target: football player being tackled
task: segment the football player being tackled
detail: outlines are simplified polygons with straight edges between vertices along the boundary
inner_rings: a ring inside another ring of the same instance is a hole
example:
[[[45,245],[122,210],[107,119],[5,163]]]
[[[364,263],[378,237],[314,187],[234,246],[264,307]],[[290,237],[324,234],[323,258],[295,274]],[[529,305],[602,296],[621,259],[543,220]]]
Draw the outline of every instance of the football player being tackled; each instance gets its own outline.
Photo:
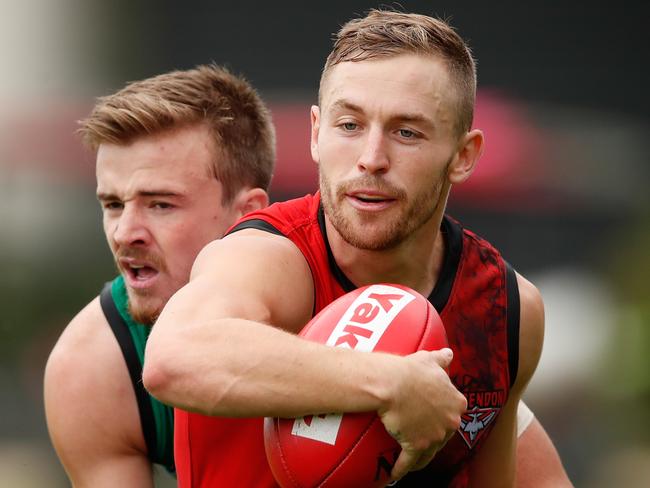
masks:
[[[110,225],[106,227],[107,239],[117,254],[140,252],[158,256],[157,262],[164,262],[166,271],[136,291],[125,282],[125,275],[131,271],[120,266],[120,274],[103,293],[119,312],[109,318],[97,298],[72,320],[52,352],[45,374],[46,414],[53,443],[74,486],[83,487],[121,486],[138,488],[152,485],[152,462],[174,470],[172,410],[146,395],[141,382],[141,354],[150,331],[148,315],[156,316],[171,294],[187,281],[190,267],[201,247],[223,232],[241,212],[266,205],[265,188],[271,175],[274,157],[273,132],[267,111],[248,84],[218,67],[212,66],[166,74],[131,84],[125,89],[99,100],[90,117],[82,122],[82,134],[91,147],[102,148],[102,170],[97,173],[99,187],[105,187],[106,170],[119,171],[119,178],[113,182],[115,199],[101,203]],[[228,127],[246,120],[258,120],[250,128],[257,133],[257,144],[247,146],[252,155],[244,161],[236,159],[236,174],[243,178],[258,172],[264,177],[243,193],[254,197],[249,202],[252,207],[230,212],[228,204],[221,205],[218,197],[222,185],[236,194],[240,184],[223,173],[218,181],[211,173],[203,179],[197,169],[223,164],[222,153],[186,151],[191,140],[201,142],[194,147],[220,147],[229,140],[233,151],[239,147],[242,128],[236,134],[228,133]],[[518,456],[518,466],[525,466],[525,473],[553,472],[548,465],[558,457],[539,423],[530,416],[531,424],[520,439],[536,447]],[[212,126],[213,109],[203,113],[203,107],[215,102],[214,109],[224,110],[220,86],[239,96],[251,96],[245,112],[237,112],[237,104],[229,104],[233,117],[219,118],[223,142],[217,142],[204,129]],[[156,179],[144,178],[132,188],[139,198],[125,198],[126,185],[147,160],[156,171]],[[106,160],[106,156],[119,149],[127,164]],[[127,331],[117,344],[118,330]],[[137,269],[142,263],[133,262],[131,268]],[[246,164],[257,159],[257,167]],[[176,114],[170,120],[169,108]]]
[[[543,340],[543,305],[538,289],[511,268],[492,246],[444,213],[450,189],[470,177],[483,147],[483,132],[472,127],[476,78],[474,62],[465,43],[446,23],[422,15],[372,11],[365,18],[351,21],[341,29],[322,73],[318,106],[312,107],[312,157],[319,167],[320,192],[247,215],[225,238],[205,246],[195,261],[189,283],[171,297],[155,325],[147,345],[143,379],[148,390],[161,401],[177,406],[176,451],[180,486],[210,486],[231,483],[241,486],[273,485],[262,455],[260,416],[294,417],[317,413],[375,411],[403,449],[392,469],[392,477],[421,487],[421,482],[455,485],[512,486],[515,478],[516,418],[518,402],[537,365]],[[295,337],[313,315],[348,290],[380,281],[407,285],[429,298],[439,312],[447,330],[451,349],[400,356],[327,347]]]

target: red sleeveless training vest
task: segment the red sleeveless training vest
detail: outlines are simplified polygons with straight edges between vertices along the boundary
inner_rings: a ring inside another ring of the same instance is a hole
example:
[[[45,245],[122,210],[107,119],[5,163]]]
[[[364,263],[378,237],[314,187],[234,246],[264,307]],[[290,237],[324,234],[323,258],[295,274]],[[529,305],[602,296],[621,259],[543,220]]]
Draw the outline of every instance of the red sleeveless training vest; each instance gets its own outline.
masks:
[[[424,470],[409,473],[396,486],[467,486],[467,474],[464,468],[486,438],[507,399],[510,387],[514,381],[518,364],[519,300],[515,273],[490,244],[465,229],[451,218],[445,217],[441,226],[446,250],[441,273],[433,291],[428,298],[441,315],[455,357],[449,370],[452,381],[468,400],[468,409],[456,434]],[[267,487],[277,486],[267,465],[264,451],[262,419],[235,419],[206,416],[175,410],[175,453],[179,487],[210,487],[214,486]],[[263,210],[249,214],[238,222],[230,232],[248,228],[254,228],[286,236],[301,250],[312,272],[315,288],[314,314],[340,296],[356,288],[337,266],[327,242],[323,214],[318,193],[282,203],[277,203]]]

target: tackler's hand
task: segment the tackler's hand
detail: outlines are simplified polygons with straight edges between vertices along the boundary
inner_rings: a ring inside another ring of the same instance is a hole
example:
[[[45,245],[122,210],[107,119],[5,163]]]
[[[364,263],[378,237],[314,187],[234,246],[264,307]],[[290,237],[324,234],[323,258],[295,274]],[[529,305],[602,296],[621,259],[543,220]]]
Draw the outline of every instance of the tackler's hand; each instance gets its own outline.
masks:
[[[402,450],[393,468],[391,475],[394,480],[399,479],[410,471],[423,468],[445,444],[459,427],[462,413],[466,410],[467,405],[465,397],[454,387],[446,371],[453,357],[451,349],[445,348],[438,351],[419,351],[403,358],[401,371],[398,371],[388,408],[378,412],[387,431],[400,443]]]

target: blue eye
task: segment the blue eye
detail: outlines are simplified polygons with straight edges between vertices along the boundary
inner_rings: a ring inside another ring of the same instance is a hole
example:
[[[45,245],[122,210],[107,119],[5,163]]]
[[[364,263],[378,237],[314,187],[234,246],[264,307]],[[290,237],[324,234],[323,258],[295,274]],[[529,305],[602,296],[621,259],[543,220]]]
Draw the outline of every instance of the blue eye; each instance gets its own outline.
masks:
[[[400,136],[404,137],[405,138],[413,138],[416,136],[415,132],[412,131],[408,129],[400,129],[399,132]]]
[[[169,203],[165,202],[154,202],[153,205],[153,207],[160,209],[168,209],[173,208],[173,205]]]
[[[352,122],[346,122],[342,124],[342,127],[347,131],[352,131],[356,130],[358,126],[356,123]]]

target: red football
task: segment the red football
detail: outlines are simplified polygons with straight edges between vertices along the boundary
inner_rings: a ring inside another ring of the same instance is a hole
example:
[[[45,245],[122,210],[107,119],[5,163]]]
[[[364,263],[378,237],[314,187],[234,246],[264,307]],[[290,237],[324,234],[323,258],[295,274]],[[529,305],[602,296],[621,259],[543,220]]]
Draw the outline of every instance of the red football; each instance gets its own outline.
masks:
[[[400,446],[386,431],[376,412],[362,413],[330,414],[293,419],[266,418],[264,432],[267,457],[276,480],[283,488],[342,487],[383,487],[389,482],[391,469],[400,451]],[[435,350],[448,346],[447,337],[440,317],[428,300],[418,293],[401,285],[379,284],[360,288],[337,299],[314,317],[300,333],[302,337],[335,347],[343,347],[364,351],[378,351],[405,355],[421,350]]]

